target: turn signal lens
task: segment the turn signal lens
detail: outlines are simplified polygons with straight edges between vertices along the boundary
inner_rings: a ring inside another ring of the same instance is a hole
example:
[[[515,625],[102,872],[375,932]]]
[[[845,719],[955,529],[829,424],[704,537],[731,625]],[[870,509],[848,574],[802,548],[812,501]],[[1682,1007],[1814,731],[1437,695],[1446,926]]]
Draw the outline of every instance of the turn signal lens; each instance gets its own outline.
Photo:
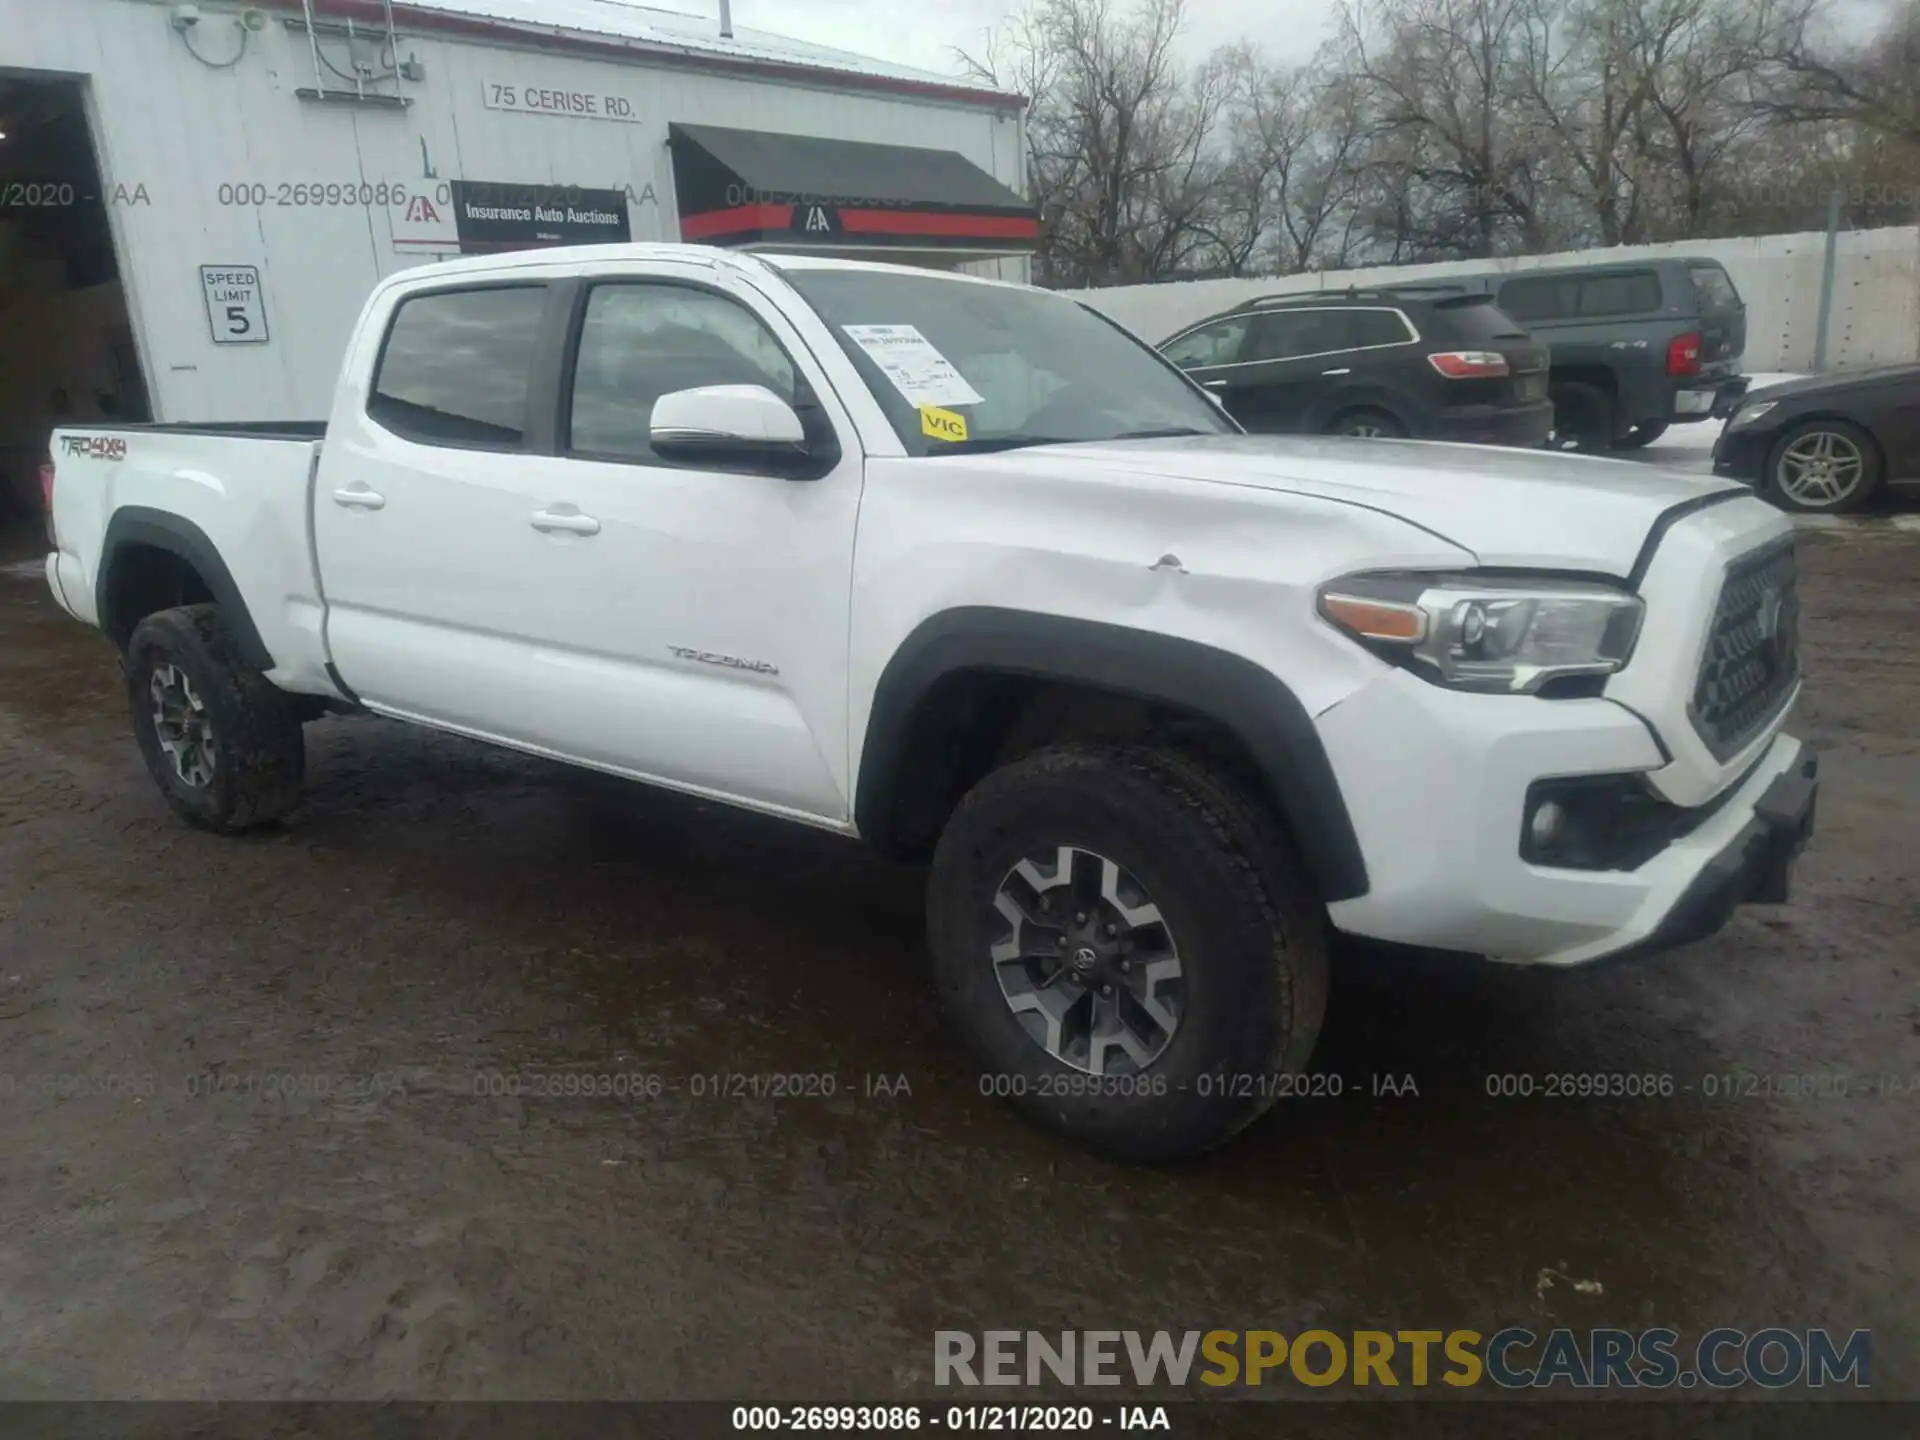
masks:
[[[1321,596],[1321,608],[1326,617],[1356,635],[1370,640],[1414,644],[1425,637],[1428,621],[1427,614],[1416,606],[1395,604],[1335,593],[1326,593]]]

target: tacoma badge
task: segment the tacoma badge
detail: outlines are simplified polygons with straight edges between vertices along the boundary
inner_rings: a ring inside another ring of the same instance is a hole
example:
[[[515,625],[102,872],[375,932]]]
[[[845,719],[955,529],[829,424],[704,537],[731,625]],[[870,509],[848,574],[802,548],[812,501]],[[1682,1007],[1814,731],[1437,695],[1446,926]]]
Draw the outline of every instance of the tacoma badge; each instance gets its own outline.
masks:
[[[764,661],[751,660],[685,647],[669,646],[670,651],[678,658],[721,667],[769,675],[779,675],[778,667]]]

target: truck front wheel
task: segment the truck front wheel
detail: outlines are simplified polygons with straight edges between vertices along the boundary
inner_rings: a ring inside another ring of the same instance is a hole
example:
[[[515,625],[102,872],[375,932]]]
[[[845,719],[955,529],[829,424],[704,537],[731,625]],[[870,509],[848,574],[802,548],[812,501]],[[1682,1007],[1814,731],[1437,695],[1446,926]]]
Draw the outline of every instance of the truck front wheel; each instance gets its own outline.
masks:
[[[296,803],[304,776],[304,739],[296,702],[240,660],[216,605],[200,604],[161,611],[144,619],[133,632],[126,655],[130,708],[136,736],[147,767],[173,809],[190,824],[218,833],[234,834],[276,819]]]
[[[982,1094],[1007,1098],[1041,1124],[1114,1154],[1160,1161],[1205,1150],[1226,1141],[1283,1095],[1307,1092],[1298,1079],[1314,1047],[1325,1010],[1328,974],[1324,912],[1277,826],[1221,775],[1193,759],[1152,750],[1074,745],[1044,750],[992,773],[962,800],[938,843],[929,880],[930,945],[941,999],[980,1060]]]

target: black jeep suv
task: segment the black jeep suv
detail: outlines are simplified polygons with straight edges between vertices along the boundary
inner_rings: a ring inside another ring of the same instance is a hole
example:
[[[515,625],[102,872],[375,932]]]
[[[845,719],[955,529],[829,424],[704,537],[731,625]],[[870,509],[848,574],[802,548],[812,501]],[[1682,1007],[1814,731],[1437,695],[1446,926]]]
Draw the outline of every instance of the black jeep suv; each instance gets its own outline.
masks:
[[[1486,295],[1413,296],[1394,290],[1357,290],[1265,297],[1191,326],[1160,345],[1162,353],[1216,395],[1235,419],[1254,433],[1323,433],[1424,438],[1528,446],[1545,443],[1553,427],[1553,406],[1548,396],[1549,354]]]

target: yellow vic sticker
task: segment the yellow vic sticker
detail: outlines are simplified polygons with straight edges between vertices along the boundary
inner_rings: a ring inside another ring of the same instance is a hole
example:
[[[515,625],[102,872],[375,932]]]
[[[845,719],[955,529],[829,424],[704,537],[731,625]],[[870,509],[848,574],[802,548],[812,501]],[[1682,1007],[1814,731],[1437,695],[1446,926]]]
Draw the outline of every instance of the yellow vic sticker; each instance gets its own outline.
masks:
[[[919,410],[924,434],[934,439],[955,442],[964,441],[969,437],[966,416],[953,411],[933,406],[920,406]]]

